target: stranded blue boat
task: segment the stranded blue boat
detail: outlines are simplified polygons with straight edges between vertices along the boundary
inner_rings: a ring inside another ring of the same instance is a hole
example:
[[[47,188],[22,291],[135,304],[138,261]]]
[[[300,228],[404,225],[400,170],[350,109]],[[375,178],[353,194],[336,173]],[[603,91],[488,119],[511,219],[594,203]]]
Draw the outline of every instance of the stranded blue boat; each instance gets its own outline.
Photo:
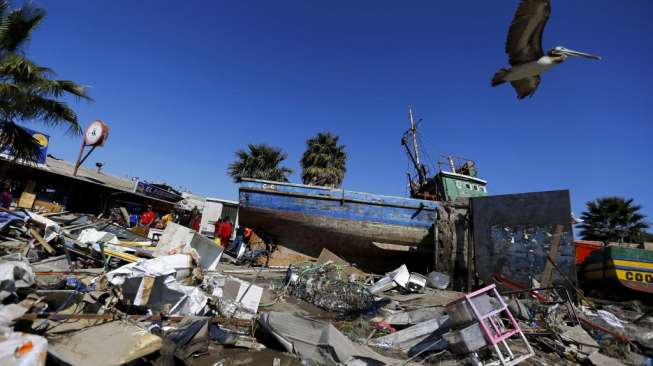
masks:
[[[433,201],[388,196],[321,187],[258,180],[244,179],[239,188],[239,224],[252,228],[271,242],[310,256],[318,257],[323,247],[364,268],[382,258],[389,268],[394,268],[401,261],[400,257],[410,254],[419,254],[428,261],[433,257],[423,255],[432,251],[434,244],[432,230],[436,217],[437,202]],[[388,256],[397,256],[397,261],[388,261]],[[373,269],[379,271],[377,262]]]
[[[453,202],[462,197],[481,197],[487,195],[486,181],[478,178],[475,163],[470,160],[448,156],[445,166],[450,167],[449,171],[440,170],[436,175],[429,178],[427,167],[420,163],[417,141],[417,128],[413,120],[412,109],[409,109],[410,128],[400,140],[417,174],[408,174],[411,199],[322,187],[248,179],[243,179],[239,191],[239,223],[253,229],[269,243],[277,244],[313,257],[319,256],[323,247],[366,270],[377,273],[392,270],[404,263],[416,271],[433,267],[435,240],[433,232],[439,202]]]

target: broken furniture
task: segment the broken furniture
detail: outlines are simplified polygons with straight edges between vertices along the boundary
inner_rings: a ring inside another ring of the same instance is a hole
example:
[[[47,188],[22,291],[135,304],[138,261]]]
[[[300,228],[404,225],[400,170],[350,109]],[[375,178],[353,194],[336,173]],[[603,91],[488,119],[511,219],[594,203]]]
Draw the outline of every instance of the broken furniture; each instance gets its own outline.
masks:
[[[461,353],[474,352],[484,347],[486,341],[488,346],[491,346],[501,365],[506,366],[516,365],[534,355],[534,351],[522,331],[503,299],[496,290],[496,286],[493,284],[476,291],[466,294],[459,299],[446,305],[453,326],[456,330],[443,335],[450,343],[450,348]],[[523,354],[515,354],[505,340],[517,335],[523,342],[527,351]],[[479,335],[484,336],[484,343]],[[499,346],[503,346],[503,351]]]

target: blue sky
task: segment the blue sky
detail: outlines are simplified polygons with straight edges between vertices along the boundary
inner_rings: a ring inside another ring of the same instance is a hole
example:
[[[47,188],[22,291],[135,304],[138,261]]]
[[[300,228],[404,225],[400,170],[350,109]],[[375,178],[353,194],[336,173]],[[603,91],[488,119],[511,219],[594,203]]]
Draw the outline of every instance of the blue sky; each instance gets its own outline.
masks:
[[[574,211],[579,215],[586,201],[604,195],[621,195],[635,198],[653,222],[652,75],[653,2],[649,0],[553,0],[553,13],[544,36],[545,49],[559,45],[603,55],[602,62],[574,58],[545,76],[538,92],[530,100],[518,101],[510,87],[490,88],[490,80],[496,69],[508,65],[503,43],[518,0],[457,2],[427,1],[182,1],[37,1],[50,13],[31,41],[28,51],[33,61],[54,68],[60,77],[88,85],[95,102],[74,104],[84,125],[101,118],[111,126],[110,140],[86,164],[103,161],[108,172],[160,181],[210,196],[236,198],[238,188],[225,173],[236,149],[262,142],[283,148],[288,154],[287,166],[296,169],[291,180],[299,182],[299,162],[307,138],[322,130],[340,135],[349,155],[344,185],[347,189],[405,196],[408,161],[400,145],[400,137],[407,127],[407,104],[413,104],[421,124],[424,147],[433,161],[445,153],[474,158],[492,193],[498,194],[570,188]],[[81,139],[66,135],[64,130],[27,125],[52,134],[49,153],[74,161]]]

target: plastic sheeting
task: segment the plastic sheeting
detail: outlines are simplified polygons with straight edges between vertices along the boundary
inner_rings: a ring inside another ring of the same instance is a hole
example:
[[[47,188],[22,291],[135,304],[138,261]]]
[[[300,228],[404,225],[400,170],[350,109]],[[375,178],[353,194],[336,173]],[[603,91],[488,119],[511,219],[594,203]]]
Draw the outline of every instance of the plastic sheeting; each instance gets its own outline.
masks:
[[[14,320],[20,317],[26,313],[28,309],[22,306],[15,304],[10,304],[8,305],[0,305],[0,336],[3,335],[8,334],[12,332],[12,327],[9,325],[13,324]]]
[[[34,274],[29,264],[21,261],[10,261],[0,260],[0,302],[2,302],[9,297],[16,294],[16,289],[32,286],[35,280]]]
[[[15,215],[15,214],[7,212],[0,212],[0,230],[15,221],[20,221],[25,222],[27,218],[27,217]]]
[[[46,339],[40,336],[16,332],[10,334],[0,342],[0,365],[7,366],[30,366],[45,365],[48,343]]]
[[[105,243],[116,244],[120,244],[119,240],[114,234],[98,230],[94,228],[89,228],[82,231],[79,235],[77,239],[80,242],[86,244],[92,244],[100,242]]]

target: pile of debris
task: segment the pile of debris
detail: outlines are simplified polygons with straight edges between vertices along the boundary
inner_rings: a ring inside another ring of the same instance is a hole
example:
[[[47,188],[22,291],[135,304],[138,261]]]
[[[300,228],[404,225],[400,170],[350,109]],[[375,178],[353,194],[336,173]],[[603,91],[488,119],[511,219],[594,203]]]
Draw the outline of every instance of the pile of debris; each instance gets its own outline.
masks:
[[[167,364],[198,362],[217,365],[304,364],[383,365],[436,364],[516,364],[522,362],[538,364],[650,365],[653,361],[653,320],[650,307],[639,303],[615,303],[585,298],[580,291],[571,295],[565,287],[508,291],[500,284],[492,284],[466,294],[447,290],[450,280],[442,273],[414,274],[404,265],[382,276],[364,273],[327,251],[317,261],[301,262],[282,268],[245,266],[209,239],[185,227],[170,223],[157,240],[148,239],[122,226],[120,220],[66,213],[40,215],[26,210],[0,212],[0,365],[72,364],[70,365]]]

